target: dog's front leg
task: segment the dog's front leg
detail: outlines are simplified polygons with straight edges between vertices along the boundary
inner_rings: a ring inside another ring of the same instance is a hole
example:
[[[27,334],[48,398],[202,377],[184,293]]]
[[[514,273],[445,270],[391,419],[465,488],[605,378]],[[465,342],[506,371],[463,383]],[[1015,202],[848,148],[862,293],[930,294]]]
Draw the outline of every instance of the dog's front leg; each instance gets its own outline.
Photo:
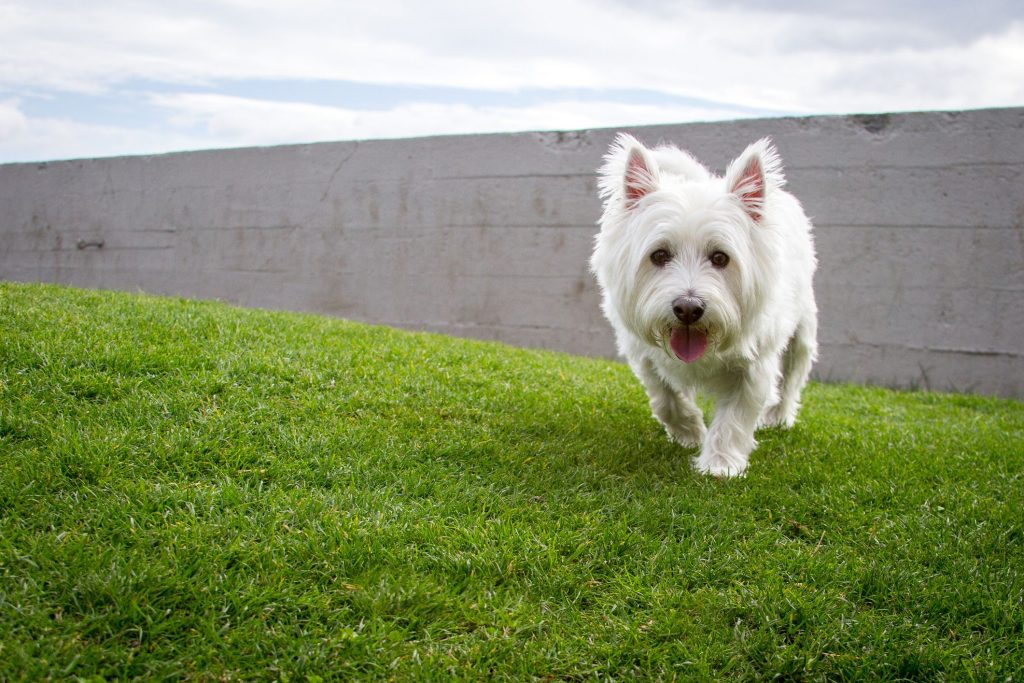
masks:
[[[704,440],[707,430],[704,424],[702,410],[695,404],[693,391],[682,393],[677,392],[660,377],[649,360],[642,359],[636,362],[631,362],[631,366],[645,388],[649,398],[649,404],[653,415],[663,426],[671,439],[684,446],[698,446]]]
[[[700,454],[693,466],[699,472],[721,477],[737,476],[743,474],[747,466],[749,456],[755,445],[754,432],[759,418],[770,395],[774,376],[769,367],[753,366],[748,373],[736,379],[734,386],[719,396],[710,428]]]

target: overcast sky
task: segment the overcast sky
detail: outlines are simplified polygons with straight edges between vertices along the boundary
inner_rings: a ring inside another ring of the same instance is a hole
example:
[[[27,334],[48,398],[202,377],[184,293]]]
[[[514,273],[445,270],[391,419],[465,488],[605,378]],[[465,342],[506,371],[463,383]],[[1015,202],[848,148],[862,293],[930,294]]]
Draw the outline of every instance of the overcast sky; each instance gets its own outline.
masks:
[[[728,0],[713,2],[658,0],[370,0],[329,2],[325,0],[0,0],[0,162],[151,153],[202,148],[476,132],[570,129],[786,115],[1024,106],[1024,3],[1020,0],[909,0]]]

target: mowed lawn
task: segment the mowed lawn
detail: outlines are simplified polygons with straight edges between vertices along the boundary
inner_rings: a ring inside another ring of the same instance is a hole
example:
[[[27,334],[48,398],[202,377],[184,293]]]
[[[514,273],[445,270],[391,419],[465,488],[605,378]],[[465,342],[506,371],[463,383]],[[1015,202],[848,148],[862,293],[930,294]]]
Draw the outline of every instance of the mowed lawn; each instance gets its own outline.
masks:
[[[791,431],[762,431],[746,478],[721,481],[691,473],[690,452],[670,443],[649,414],[642,390],[623,364],[374,327],[322,317],[238,309],[219,304],[11,283],[0,285],[0,680],[174,680],[603,680],[608,679],[1021,680],[1024,656],[1024,403],[996,399],[811,384],[798,425]]]

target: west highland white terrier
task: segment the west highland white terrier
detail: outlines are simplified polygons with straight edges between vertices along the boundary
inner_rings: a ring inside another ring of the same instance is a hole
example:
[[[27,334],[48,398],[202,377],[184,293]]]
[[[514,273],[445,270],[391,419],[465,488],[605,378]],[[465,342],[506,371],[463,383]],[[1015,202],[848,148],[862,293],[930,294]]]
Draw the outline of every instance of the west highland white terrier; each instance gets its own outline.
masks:
[[[599,188],[605,205],[590,265],[602,290],[602,309],[615,330],[618,347],[645,388],[654,417],[663,424],[670,438],[685,446],[701,446],[693,465],[699,472],[732,477],[745,472],[758,426],[793,426],[799,408],[800,396],[817,353],[817,311],[812,286],[816,262],[810,223],[797,199],[783,188],[785,183],[778,154],[768,138],[754,143],[729,165],[723,178],[712,174],[691,155],[671,145],[649,150],[628,134],[619,134],[600,170]],[[694,399],[698,388],[716,399],[714,415],[709,430]]]

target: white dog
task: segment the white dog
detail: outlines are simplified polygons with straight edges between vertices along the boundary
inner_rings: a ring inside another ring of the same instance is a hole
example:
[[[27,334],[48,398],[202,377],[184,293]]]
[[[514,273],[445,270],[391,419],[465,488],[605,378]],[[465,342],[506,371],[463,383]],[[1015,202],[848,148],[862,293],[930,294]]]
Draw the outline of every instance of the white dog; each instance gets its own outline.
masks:
[[[698,471],[718,476],[736,476],[745,471],[757,426],[793,426],[799,407],[800,394],[817,354],[817,316],[812,284],[816,263],[810,223],[796,198],[785,190],[779,157],[767,138],[754,143],[729,165],[724,178],[713,175],[689,154],[671,146],[648,149],[627,134],[619,134],[600,171],[600,191],[605,204],[591,264],[602,291],[603,311],[615,330],[618,348],[646,389],[654,416],[664,425],[670,437],[684,446],[702,446],[694,465]],[[709,430],[694,399],[698,387],[716,398],[715,414]]]

